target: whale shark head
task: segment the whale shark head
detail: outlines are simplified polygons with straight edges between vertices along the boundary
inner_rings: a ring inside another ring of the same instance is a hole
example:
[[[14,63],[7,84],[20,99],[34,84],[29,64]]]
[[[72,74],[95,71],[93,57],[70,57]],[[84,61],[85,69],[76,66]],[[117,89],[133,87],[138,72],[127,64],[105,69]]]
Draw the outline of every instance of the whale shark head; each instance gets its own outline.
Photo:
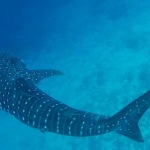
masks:
[[[9,54],[5,53],[1,53],[0,56],[0,72],[1,72],[11,80],[14,80],[20,77],[26,78],[28,75],[28,71],[24,63],[19,59],[14,57]]]
[[[10,81],[13,81],[19,78],[22,78],[26,80],[30,80],[34,82],[33,83],[37,84],[38,83],[43,79],[54,75],[62,75],[63,73],[61,71],[48,69],[29,70],[26,66],[22,60],[15,57],[10,54],[6,53],[0,53],[0,74],[4,74]]]

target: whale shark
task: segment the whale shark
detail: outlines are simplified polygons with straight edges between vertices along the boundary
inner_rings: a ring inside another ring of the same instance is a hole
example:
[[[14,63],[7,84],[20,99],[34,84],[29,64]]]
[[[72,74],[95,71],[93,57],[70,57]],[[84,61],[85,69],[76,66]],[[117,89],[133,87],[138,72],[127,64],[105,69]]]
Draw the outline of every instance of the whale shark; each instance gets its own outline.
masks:
[[[142,135],[139,128],[138,123],[140,119],[150,106],[150,91],[148,91],[130,103],[115,114],[111,116],[105,116],[89,112],[78,110],[67,105],[59,101],[45,93],[36,86],[42,79],[56,75],[60,75],[64,74],[60,71],[56,70],[45,69],[33,70],[28,69],[22,60],[11,55],[6,53],[0,53],[0,109],[5,111],[12,115],[20,121],[25,124],[34,128],[38,129],[43,132],[51,132],[59,134],[78,137],[82,137],[98,135],[105,134],[113,131],[119,134],[127,137],[135,141],[140,142],[144,142]]]

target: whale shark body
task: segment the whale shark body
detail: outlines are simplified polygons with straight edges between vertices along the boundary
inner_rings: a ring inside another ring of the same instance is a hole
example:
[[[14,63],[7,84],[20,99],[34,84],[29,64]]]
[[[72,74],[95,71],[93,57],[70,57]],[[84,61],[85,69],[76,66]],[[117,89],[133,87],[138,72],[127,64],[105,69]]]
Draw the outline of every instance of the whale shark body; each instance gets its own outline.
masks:
[[[139,129],[138,124],[139,120],[146,111],[150,106],[150,91],[148,91],[126,106],[117,113],[109,117],[87,112],[74,109],[61,102],[56,100],[50,96],[41,91],[36,85],[43,79],[49,77],[53,75],[61,75],[62,72],[55,70],[31,70],[27,69],[26,65],[19,59],[12,56],[4,53],[0,53],[0,108],[5,111],[11,114],[19,120],[24,123],[43,132],[47,131],[64,135],[74,136],[81,137],[99,135],[107,133],[114,131],[138,142],[143,142],[142,134]]]

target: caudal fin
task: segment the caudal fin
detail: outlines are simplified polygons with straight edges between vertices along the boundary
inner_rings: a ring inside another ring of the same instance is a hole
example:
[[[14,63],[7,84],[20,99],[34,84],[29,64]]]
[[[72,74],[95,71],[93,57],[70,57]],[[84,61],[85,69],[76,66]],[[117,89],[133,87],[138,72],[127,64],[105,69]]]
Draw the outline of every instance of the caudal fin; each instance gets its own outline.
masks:
[[[138,142],[144,142],[142,135],[139,128],[138,123],[140,119],[146,111],[150,106],[150,91],[147,92],[129,104],[116,114],[113,117],[112,115],[112,119],[116,121],[117,126],[118,126],[115,131],[119,134],[123,135],[129,138]]]
[[[117,133],[125,136],[129,138],[138,142],[144,142],[141,132],[138,126],[138,124],[135,125],[131,127],[132,126],[125,128],[126,127],[122,127],[115,131],[117,132]]]

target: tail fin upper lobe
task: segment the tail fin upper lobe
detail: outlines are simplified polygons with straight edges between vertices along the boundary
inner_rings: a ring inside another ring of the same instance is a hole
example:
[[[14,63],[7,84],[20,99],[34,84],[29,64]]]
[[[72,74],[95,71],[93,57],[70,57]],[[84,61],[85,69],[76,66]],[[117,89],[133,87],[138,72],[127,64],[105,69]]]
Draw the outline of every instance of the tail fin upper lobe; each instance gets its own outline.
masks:
[[[115,131],[119,134],[123,135],[129,138],[138,142],[144,142],[142,135],[139,129],[138,124],[139,121],[142,116],[150,106],[150,91],[147,92],[129,104],[116,114],[110,118],[116,121],[116,123],[118,126]]]

